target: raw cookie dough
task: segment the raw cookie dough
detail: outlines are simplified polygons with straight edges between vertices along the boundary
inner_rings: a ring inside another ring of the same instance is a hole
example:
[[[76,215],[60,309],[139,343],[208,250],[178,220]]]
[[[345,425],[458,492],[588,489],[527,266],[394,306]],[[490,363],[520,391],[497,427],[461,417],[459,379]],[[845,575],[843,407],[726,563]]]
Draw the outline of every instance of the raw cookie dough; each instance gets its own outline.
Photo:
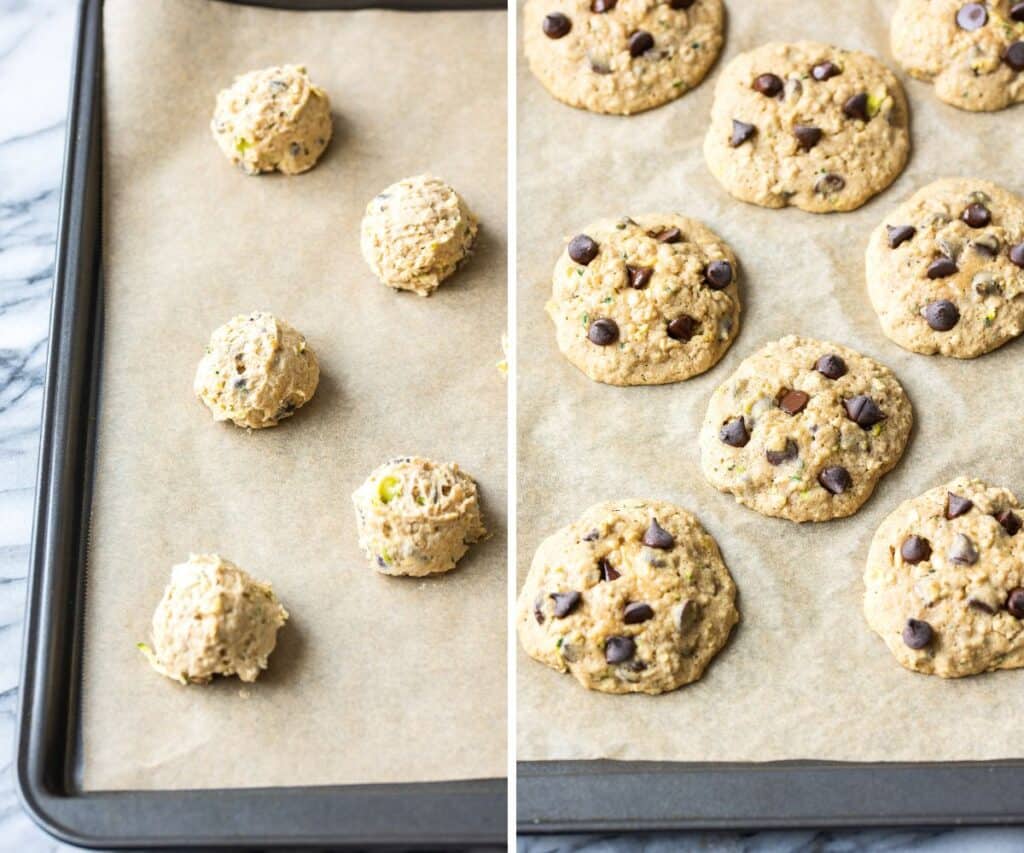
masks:
[[[949,678],[1024,666],[1024,538],[1021,505],[1012,492],[969,477],[961,477],[901,504],[880,526],[871,544],[865,575],[864,612],[870,627],[880,635],[900,664],[908,669]]]
[[[664,501],[625,500],[597,504],[586,511],[581,519],[556,532],[539,546],[518,601],[517,624],[521,644],[531,657],[561,672],[569,672],[586,688],[609,693],[664,693],[699,679],[712,658],[722,649],[740,616],[735,604],[736,588],[713,537],[685,510]]]
[[[182,683],[207,683],[216,675],[226,676],[237,675],[243,682],[253,682],[267,666],[268,657],[275,647],[277,631],[285,624],[288,614],[278,601],[270,585],[256,580],[236,565],[215,555],[193,555],[186,562],[173,567],[170,582],[154,614],[152,624],[153,647],[141,642],[139,647],[157,671]]]
[[[729,63],[716,84],[711,122],[703,147],[710,170],[727,191],[740,200],[772,208],[792,205],[809,212],[849,211],[858,207],[896,180],[907,160],[910,144],[908,105],[901,85],[893,73],[871,55],[812,42],[790,44],[770,43],[738,56]]]
[[[327,146],[332,134],[329,98],[324,91],[310,82],[304,66],[286,65],[250,72],[236,78],[232,86],[218,93],[211,129],[217,143],[228,159],[250,175],[277,170],[290,175],[304,172],[313,167]]]
[[[359,534],[359,544],[374,570],[389,575],[423,576],[452,570],[471,545],[487,536],[478,501],[476,483],[454,463],[443,464],[419,457],[399,457],[379,466],[353,494]]]
[[[961,109],[976,111],[994,111],[1024,101],[1024,3],[1019,0],[991,0],[981,3],[958,0],[900,0],[891,20],[891,47],[894,56],[909,74],[922,80],[934,82],[935,92],[939,99]]]
[[[738,502],[765,515],[801,522],[827,520],[851,515],[868,499],[880,478],[895,466],[907,443],[913,419],[910,401],[892,371],[870,358],[835,344],[789,335],[766,346],[744,360],[732,376],[713,393],[700,435],[702,462],[705,477],[719,490],[733,494]]]
[[[715,234],[696,220],[674,214],[649,214],[595,222],[570,240],[554,268],[552,298],[545,307],[555,324],[558,346],[569,361],[593,380],[615,385],[649,385],[682,381],[710,369],[728,349],[739,330],[738,263],[731,249]]]
[[[319,367],[315,353],[307,346],[305,338],[289,324],[266,312],[254,312],[247,315],[240,315],[215,330],[199,364],[194,382],[195,393],[212,412],[215,421],[230,420],[239,426],[257,429],[274,426],[311,399],[318,385]]]
[[[720,0],[552,0],[527,0],[524,9],[524,49],[532,72],[557,100],[596,112],[627,115],[656,107],[680,96],[699,84],[718,56],[723,42],[723,8]]]
[[[866,256],[866,276],[869,295],[886,335],[900,346],[918,353],[970,358],[989,352],[1024,332],[1024,200],[989,182],[970,178],[941,179],[921,189],[878,225],[870,238]]]
[[[363,256],[373,272],[385,284],[396,289],[412,291],[428,297],[457,267],[469,254],[478,232],[477,219],[456,191],[440,179],[425,174],[402,180],[388,187],[369,202],[361,226],[361,247]]]

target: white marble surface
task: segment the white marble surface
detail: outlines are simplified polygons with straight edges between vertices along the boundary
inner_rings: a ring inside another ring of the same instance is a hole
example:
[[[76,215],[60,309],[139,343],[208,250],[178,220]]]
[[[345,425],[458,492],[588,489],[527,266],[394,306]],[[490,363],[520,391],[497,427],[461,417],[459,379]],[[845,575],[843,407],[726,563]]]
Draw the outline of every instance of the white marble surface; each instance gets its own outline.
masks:
[[[0,137],[0,767],[0,850],[35,852],[66,848],[39,831],[22,811],[15,792],[13,779],[15,722],[40,411],[58,209],[58,200],[75,6],[74,0],[0,0],[0,91],[4,92]],[[618,837],[521,838],[519,848],[524,853],[564,851],[659,853],[694,848],[725,851],[866,850],[1024,850],[1024,831],[996,829],[916,832],[811,833],[805,832],[725,833]]]

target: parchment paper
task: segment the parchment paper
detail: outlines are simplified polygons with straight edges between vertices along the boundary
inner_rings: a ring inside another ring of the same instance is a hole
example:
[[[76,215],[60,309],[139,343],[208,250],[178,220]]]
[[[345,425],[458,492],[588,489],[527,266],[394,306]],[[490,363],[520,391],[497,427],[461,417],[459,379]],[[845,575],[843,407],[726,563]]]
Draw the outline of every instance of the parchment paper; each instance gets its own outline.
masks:
[[[505,384],[495,368],[505,321],[505,15],[500,13],[286,13],[194,0],[107,0],[105,13],[104,260],[106,310],[98,464],[87,587],[83,699],[84,785],[86,789],[339,784],[504,776],[505,771],[506,477]],[[175,564],[192,552],[217,551],[273,585],[291,615],[264,677],[244,690],[236,678],[187,689],[154,673],[137,650]],[[358,549],[350,493],[377,464],[406,452],[457,462],[479,481],[491,539],[472,548],[455,573],[430,580],[383,577],[370,570]],[[314,400],[281,426],[252,434],[214,421],[190,390],[194,371],[211,331],[234,315],[258,308],[275,311],[302,331],[321,359],[322,379]],[[216,93],[239,73],[279,62],[302,62],[332,97],[336,135],[319,166],[303,176],[247,177],[224,160],[207,129]],[[359,223],[367,201],[392,181],[428,170],[448,180],[464,195],[483,223],[479,247],[473,259],[430,300],[390,290],[375,280],[359,253]]]
[[[987,177],[1018,193],[1024,191],[1017,152],[1024,112],[973,115],[939,104],[928,85],[903,78],[911,101],[914,150],[909,167],[895,185],[856,213],[825,215],[763,209],[732,200],[710,175],[701,152],[715,81],[727,60],[766,41],[808,38],[874,53],[895,68],[888,46],[889,2],[826,3],[785,0],[728,0],[729,26],[723,57],[699,90],[655,111],[625,119],[576,111],[551,99],[519,60],[519,503],[518,568],[521,582],[538,542],[597,501],[623,497],[666,498],[694,511],[719,542],[740,590],[742,621],[729,644],[699,683],[662,697],[608,696],[583,690],[572,678],[518,655],[519,760],[591,758],[758,761],[809,758],[841,760],[953,760],[1020,756],[1016,731],[1024,710],[1024,672],[1006,672],[950,682],[902,670],[862,617],[862,573],[870,540],[881,520],[901,502],[963,471],[1024,491],[1024,463],[1018,446],[1024,402],[1019,375],[1023,344],[1019,341],[981,359],[965,363],[911,354],[885,339],[869,303],[863,279],[864,252],[871,228],[915,189],[944,174]],[[860,512],[848,519],[810,527],[764,518],[707,485],[700,471],[697,435],[710,394],[752,350],[788,332],[830,339],[878,358],[896,371],[914,403],[917,425],[904,459]],[[698,379],[658,388],[614,388],[592,382],[561,358],[543,306],[563,239],[600,217],[664,210],[700,217],[733,247],[741,260],[744,311],[740,336],[719,366]]]

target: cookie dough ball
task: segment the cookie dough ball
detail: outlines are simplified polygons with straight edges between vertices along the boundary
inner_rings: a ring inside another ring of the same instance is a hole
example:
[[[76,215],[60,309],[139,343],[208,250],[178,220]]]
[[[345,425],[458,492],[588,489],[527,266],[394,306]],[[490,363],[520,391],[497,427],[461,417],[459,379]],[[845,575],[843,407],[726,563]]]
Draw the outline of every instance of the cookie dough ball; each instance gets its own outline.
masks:
[[[211,129],[217,143],[229,160],[251,175],[277,170],[288,175],[303,173],[313,167],[327,146],[332,134],[329,98],[324,91],[310,82],[304,66],[286,65],[250,72],[237,78],[231,87],[218,93]]]
[[[871,628],[881,636],[898,662],[909,670],[951,678],[1024,666],[1024,537],[1021,504],[1009,489],[991,486],[978,479],[962,477],[901,504],[880,526],[871,544],[865,575],[864,613]]]
[[[470,546],[487,536],[482,519],[475,482],[454,463],[443,464],[419,457],[399,457],[379,466],[353,494],[359,537],[359,544],[374,570],[389,575],[423,576],[451,571]]]
[[[740,200],[774,209],[791,205],[810,212],[852,211],[891,184],[905,167],[910,145],[908,104],[896,75],[870,55],[812,42],[790,44],[771,43],[739,55],[727,65],[716,85],[711,122],[703,147],[710,170],[728,192]]]
[[[790,336],[769,344],[743,361],[733,375],[713,393],[700,434],[703,472],[715,488],[733,495],[740,503],[763,514],[797,521],[822,521],[852,515],[869,498],[880,478],[893,468],[905,449],[913,419],[910,401],[892,371],[879,363],[842,346],[806,338]]]
[[[170,582],[153,616],[151,646],[139,644],[156,671],[182,683],[207,683],[216,675],[226,676],[237,675],[243,682],[253,682],[267,666],[269,657],[275,646],[277,633],[288,617],[269,584],[256,580],[236,565],[215,555],[191,555],[188,561],[173,567]]]
[[[695,220],[674,214],[650,214],[593,223],[570,240],[554,268],[552,298],[545,307],[556,326],[558,346],[570,362],[594,380],[615,385],[650,385],[681,381],[710,369],[728,349],[739,330],[738,264],[734,253],[717,235]]]
[[[1024,200],[989,182],[975,179],[957,178],[939,180],[921,189],[878,226],[871,236],[866,257],[866,275],[869,294],[886,336],[907,350],[970,359],[995,349],[1024,332]]]
[[[933,82],[937,98],[958,108],[974,111],[994,111],[1024,101],[1024,3],[1017,0],[991,0],[987,2],[965,2],[961,0],[901,0],[891,20],[891,44],[893,55],[908,73],[921,80]]]
[[[368,203],[361,227],[361,247],[363,256],[373,272],[383,283],[395,289],[412,291],[422,296],[429,296],[468,256],[478,233],[478,221],[465,202],[453,188],[438,178],[422,175],[402,180],[386,188]]]
[[[718,56],[723,42],[723,8],[721,0],[671,0],[662,3],[649,0],[527,0],[524,9],[524,50],[532,72],[554,97],[568,104],[595,112],[626,115],[656,107],[681,96],[700,83]]]
[[[739,617],[735,602],[736,588],[715,541],[692,515],[677,506],[661,501],[627,500],[601,503],[588,509],[581,519],[555,533],[539,546],[518,600],[517,625],[521,644],[531,657],[559,671],[571,673],[585,688],[610,693],[664,693],[699,679],[710,661],[722,649]]]
[[[214,332],[198,367],[194,383],[194,392],[212,413],[215,421],[230,420],[238,426],[256,429],[271,427],[292,414],[312,398],[319,382],[319,367],[315,353],[307,346],[305,338],[289,324],[265,311],[237,316]]]

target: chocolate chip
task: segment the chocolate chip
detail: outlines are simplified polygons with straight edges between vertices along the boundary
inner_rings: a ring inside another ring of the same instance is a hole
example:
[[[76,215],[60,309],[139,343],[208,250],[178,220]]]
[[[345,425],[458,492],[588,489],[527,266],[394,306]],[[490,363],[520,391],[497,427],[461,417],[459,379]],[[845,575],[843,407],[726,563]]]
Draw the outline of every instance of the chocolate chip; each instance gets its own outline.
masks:
[[[900,549],[900,553],[904,561],[910,564],[917,564],[931,558],[932,550],[929,540],[916,535],[911,535],[904,540]]]
[[[592,12],[599,14],[605,13],[615,8],[617,0],[592,0],[590,7]]]
[[[582,537],[583,541],[591,542],[596,541],[599,537],[599,532],[597,529],[593,529],[586,534]]]
[[[808,394],[803,391],[784,389],[777,399],[777,403],[782,410],[789,415],[793,416],[800,413],[808,403],[810,398]]]
[[[584,234],[579,234],[572,238],[568,246],[568,254],[573,261],[584,266],[588,265],[597,255],[599,251],[599,246],[593,239]]]
[[[723,260],[716,260],[708,264],[704,271],[704,275],[705,283],[714,290],[721,290],[729,286],[733,280],[733,272],[731,264],[727,261]]]
[[[699,621],[700,615],[700,606],[697,601],[691,599],[687,599],[682,602],[680,609],[678,624],[679,630],[684,634]]]
[[[636,647],[634,640],[630,637],[618,636],[612,636],[606,641],[604,649],[606,661],[611,664],[615,664],[622,663],[631,659],[635,655]]]
[[[834,173],[826,173],[815,182],[814,188],[817,193],[823,195],[827,195],[841,191],[846,185],[845,179],[839,175]]]
[[[1003,58],[1007,65],[1013,70],[1019,72],[1024,71],[1024,41],[1018,41],[1008,46],[1005,52]]]
[[[537,623],[542,625],[545,620],[542,608],[543,604],[543,598],[539,595],[535,600],[533,610],[534,617]]]
[[[971,500],[957,495],[951,492],[947,492],[947,501],[945,511],[945,519],[952,520],[965,514],[971,510],[974,505]]]
[[[619,340],[619,330],[617,325],[614,320],[606,318],[599,318],[591,323],[588,330],[588,339],[597,346],[608,346],[613,344]]]
[[[674,538],[670,533],[660,526],[656,518],[652,517],[649,525],[642,538],[643,544],[649,547],[664,550],[673,549],[675,542]]]
[[[781,93],[784,87],[784,83],[776,74],[767,73],[757,76],[753,82],[752,87],[754,90],[768,97],[774,97]]]
[[[769,463],[774,466],[779,466],[798,457],[798,448],[797,444],[793,439],[787,438],[783,450],[766,450],[766,458]]]
[[[924,649],[932,640],[933,636],[933,631],[928,622],[910,618],[907,622],[902,632],[902,638],[905,644],[910,648],[916,650]]]
[[[974,565],[979,560],[979,554],[974,544],[970,538],[964,534],[957,534],[947,553],[947,557],[953,562],[962,565]]]
[[[560,39],[569,33],[572,27],[570,19],[565,15],[558,12],[547,14],[543,20],[542,27],[543,31],[546,36],[552,39]]]
[[[577,591],[572,591],[563,593],[553,593],[549,595],[554,601],[554,616],[557,618],[563,618],[569,615],[578,607],[581,602],[581,593]]]
[[[670,227],[653,234],[654,239],[661,243],[672,244],[677,243],[682,241],[683,237],[681,230],[677,227]]]
[[[968,3],[960,8],[956,15],[956,22],[961,29],[968,31],[973,31],[979,29],[987,23],[988,19],[988,13],[983,3]]]
[[[941,257],[934,260],[927,269],[927,277],[930,279],[938,279],[951,276],[958,272],[958,268],[955,262],[949,258],[945,257]]]
[[[833,380],[837,380],[846,374],[848,369],[844,360],[836,354],[828,354],[819,358],[815,365],[815,369],[821,374],[827,378]]]
[[[847,417],[863,429],[869,429],[886,418],[886,416],[871,397],[867,395],[860,395],[843,401]]]
[[[637,30],[630,35],[628,41],[629,52],[632,57],[638,57],[654,47],[654,38],[649,32],[642,30]]]
[[[1012,262],[1019,267],[1024,268],[1024,243],[1020,243],[1010,249],[1009,256]]]
[[[990,210],[980,203],[973,203],[964,209],[961,215],[961,219],[972,228],[983,228],[989,225],[991,220]]]
[[[811,73],[815,80],[822,82],[842,73],[838,65],[831,61],[824,61],[812,66]]]
[[[621,575],[609,562],[606,558],[601,558],[598,562],[598,567],[602,581],[609,582],[618,579]]]
[[[956,326],[960,318],[959,310],[953,303],[947,300],[937,300],[926,305],[924,313],[926,321],[933,330],[947,332]]]
[[[690,8],[694,4],[695,0],[669,0],[669,4],[672,9],[679,10],[685,10]]]
[[[822,136],[822,130],[816,127],[805,125],[795,125],[793,131],[799,145],[804,151],[808,151],[814,148],[819,142]]]
[[[750,438],[744,419],[742,417],[738,417],[724,424],[720,430],[719,435],[721,441],[726,444],[733,447],[740,448],[745,446],[749,442]]]
[[[846,116],[852,119],[867,122],[870,117],[868,113],[868,97],[867,93],[859,93],[850,97],[844,104],[843,111]]]
[[[734,119],[732,121],[732,133],[730,141],[731,147],[737,147],[749,140],[755,135],[756,129],[754,125]]]
[[[994,515],[995,518],[1004,529],[1009,536],[1014,536],[1021,530],[1024,525],[1024,521],[1015,513],[1011,510],[1007,509]]]
[[[852,478],[847,470],[841,466],[830,466],[822,470],[818,476],[818,481],[821,486],[833,495],[839,495],[845,492],[853,486]]]
[[[1019,22],[1024,22],[1024,2],[1020,2],[1015,4],[1010,8],[1009,17],[1013,20]]]
[[[641,602],[632,602],[627,604],[624,610],[623,618],[624,624],[640,624],[654,617],[654,611],[648,604]]]
[[[692,317],[685,314],[670,321],[667,327],[667,333],[670,338],[686,343],[692,339],[697,329],[697,321]]]
[[[994,608],[986,602],[973,596],[968,598],[967,603],[968,607],[985,613],[991,615],[996,612]]]
[[[588,56],[591,69],[594,73],[601,75],[606,75],[611,73],[611,67],[605,62],[591,56]]]
[[[1018,587],[1011,590],[1007,596],[1006,605],[1007,610],[1017,619],[1024,619],[1024,588]]]
[[[887,226],[888,244],[891,249],[897,248],[903,243],[912,238],[916,232],[916,228],[908,225],[900,226]]]
[[[626,269],[630,287],[638,290],[643,289],[648,285],[653,274],[653,268],[637,267],[627,265]]]

